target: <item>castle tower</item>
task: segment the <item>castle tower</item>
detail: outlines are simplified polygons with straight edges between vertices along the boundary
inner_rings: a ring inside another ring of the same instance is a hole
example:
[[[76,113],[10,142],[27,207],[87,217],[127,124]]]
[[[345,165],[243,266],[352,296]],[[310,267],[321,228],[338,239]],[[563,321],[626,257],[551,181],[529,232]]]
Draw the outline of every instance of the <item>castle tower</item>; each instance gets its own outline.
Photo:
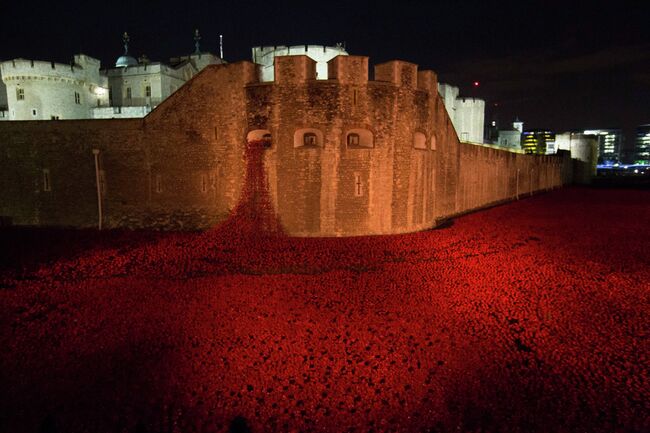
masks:
[[[9,120],[36,120],[81,119],[90,118],[92,107],[108,106],[108,90],[106,78],[100,75],[100,61],[84,54],[75,55],[73,62],[68,65],[52,62],[22,59],[18,59],[2,62],[0,68],[2,79],[6,87]]]

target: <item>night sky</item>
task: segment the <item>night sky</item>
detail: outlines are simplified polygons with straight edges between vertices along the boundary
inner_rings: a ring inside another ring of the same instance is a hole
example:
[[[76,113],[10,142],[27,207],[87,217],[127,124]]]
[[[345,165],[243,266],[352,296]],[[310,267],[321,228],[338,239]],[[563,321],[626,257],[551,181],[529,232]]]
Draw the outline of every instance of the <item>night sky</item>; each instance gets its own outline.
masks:
[[[350,54],[370,56],[371,65],[397,58],[437,71],[441,80],[459,86],[462,94],[487,99],[487,122],[495,117],[504,128],[516,115],[523,120],[526,128],[551,128],[557,131],[588,128],[623,127],[630,147],[634,126],[650,122],[650,4],[635,5],[631,2],[557,1],[484,2],[480,1],[417,2],[405,0],[388,2],[384,5],[371,1],[341,2],[332,0],[316,2],[209,1],[73,2],[62,0],[40,4],[32,2],[2,2],[0,35],[3,42],[0,59],[6,60],[19,57],[66,62],[79,51],[101,59],[103,67],[112,64],[121,53],[121,33],[127,30],[131,36],[131,55],[146,54],[153,61],[166,61],[171,57],[193,52],[193,29],[201,29],[203,50],[218,53],[219,33],[224,35],[225,59],[231,62],[250,58],[250,48],[257,45],[332,44],[344,42]],[[481,83],[478,88],[472,88],[473,80]]]

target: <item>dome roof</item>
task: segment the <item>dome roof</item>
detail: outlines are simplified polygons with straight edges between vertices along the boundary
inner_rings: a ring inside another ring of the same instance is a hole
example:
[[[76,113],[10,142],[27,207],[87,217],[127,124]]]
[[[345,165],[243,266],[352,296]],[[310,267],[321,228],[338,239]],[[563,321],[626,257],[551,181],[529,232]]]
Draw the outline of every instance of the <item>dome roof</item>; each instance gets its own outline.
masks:
[[[123,67],[138,66],[138,61],[134,58],[130,56],[126,55],[123,55],[118,58],[115,64],[115,67]]]

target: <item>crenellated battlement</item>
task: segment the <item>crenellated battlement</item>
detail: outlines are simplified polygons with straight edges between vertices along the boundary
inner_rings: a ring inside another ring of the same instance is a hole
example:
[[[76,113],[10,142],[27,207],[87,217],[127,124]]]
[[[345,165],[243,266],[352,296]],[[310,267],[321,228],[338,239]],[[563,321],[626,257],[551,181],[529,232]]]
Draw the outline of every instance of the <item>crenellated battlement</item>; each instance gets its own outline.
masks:
[[[99,81],[99,68],[100,64],[99,60],[82,54],[75,56],[75,63],[65,64],[37,60],[23,59],[21,58],[7,61],[0,63],[0,66],[2,78],[5,82],[18,80],[38,78],[45,78],[51,80],[90,81]]]
[[[328,78],[331,80],[335,80],[342,84],[358,84],[365,85],[368,81],[368,57],[362,56],[337,56],[328,62]]]
[[[273,64],[274,74],[274,80],[264,79],[264,68],[258,64],[259,82],[273,84],[285,84],[289,83],[293,85],[319,80],[330,84],[335,83],[343,85],[354,85],[365,86],[372,83],[389,84],[398,87],[415,90],[422,90],[436,97],[438,85],[436,72],[429,70],[419,71],[417,64],[396,60],[390,61],[374,66],[375,80],[369,80],[369,58],[366,56],[338,55],[327,62],[328,80],[318,79],[318,62],[304,54],[276,56]]]
[[[411,88],[416,88],[417,86],[418,65],[412,63],[396,60],[395,60],[375,65],[375,80],[390,82],[397,86]]]
[[[375,66],[374,80],[369,80],[369,57],[337,55],[326,62],[328,79],[319,79],[318,61],[304,54],[273,57],[273,80],[264,79],[262,65],[247,61],[206,67],[143,119],[127,121],[0,122],[0,138],[7,152],[0,152],[0,182],[21,179],[18,188],[0,190],[0,213],[18,224],[92,226],[101,218],[104,227],[209,228],[225,220],[240,205],[249,185],[248,141],[261,140],[265,143],[256,168],[263,176],[272,210],[285,233],[296,236],[344,236],[403,233],[435,227],[442,218],[563,185],[570,177],[571,162],[562,157],[536,157],[460,142],[458,133],[468,141],[474,141],[471,132],[456,129],[440,101],[436,72],[418,69],[417,64],[396,60]],[[43,93],[30,82],[23,92],[9,92],[24,97],[18,105],[40,112],[35,96]],[[483,101],[466,98],[457,111],[459,116],[477,117],[480,110],[473,107]],[[97,169],[103,180],[104,214],[96,213]],[[76,96],[70,87],[59,99]],[[23,60],[19,67],[30,70],[32,62]]]
[[[297,83],[316,80],[316,61],[305,55],[297,55],[295,56],[283,56],[275,58],[274,67],[274,82],[278,84],[293,83]]]

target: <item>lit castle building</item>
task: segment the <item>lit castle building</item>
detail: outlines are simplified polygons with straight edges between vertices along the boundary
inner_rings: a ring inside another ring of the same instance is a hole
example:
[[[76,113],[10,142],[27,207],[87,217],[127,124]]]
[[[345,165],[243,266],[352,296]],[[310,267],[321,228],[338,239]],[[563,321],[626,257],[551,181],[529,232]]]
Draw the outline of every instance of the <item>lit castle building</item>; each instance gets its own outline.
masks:
[[[68,65],[51,62],[17,59],[6,61],[0,64],[0,69],[3,82],[6,87],[6,96],[8,112],[7,120],[34,120],[77,119],[92,118],[92,108],[109,106],[107,77],[100,73],[100,61],[83,54],[74,56],[74,61]]]
[[[445,83],[439,83],[438,89],[446,109],[449,115],[460,140],[464,142],[483,143],[484,138],[485,101],[479,98],[467,97],[459,97],[459,88]]]
[[[511,149],[521,149],[521,136],[523,132],[523,122],[517,119],[512,123],[512,129],[504,130],[498,130],[498,139],[497,144],[499,147]]]
[[[169,59],[170,63],[152,62],[144,55],[137,59],[129,54],[129,34],[123,34],[124,52],[112,68],[101,70],[99,60],[83,54],[76,55],[70,65],[34,60],[16,59],[0,63],[0,120],[38,120],[136,118],[145,116],[206,66],[224,63],[222,49],[220,56],[200,51],[199,42],[201,38],[197,29],[194,36],[195,50],[192,55]],[[328,80],[328,62],[338,56],[349,55],[341,43],[335,46],[309,45],[285,46],[261,46],[252,48],[252,61],[260,67],[260,82],[274,82],[274,66],[276,57],[305,55],[316,62],[316,80]],[[485,103],[482,99],[459,97],[459,88],[441,82],[438,89],[460,140],[466,142],[483,143]]]
[[[5,89],[0,88],[6,102],[0,97],[0,120],[42,120],[143,117],[207,65],[224,63],[219,57],[210,53],[202,53],[199,48],[200,34],[195,31],[195,51],[192,55],[171,59],[169,66],[159,62],[152,63],[144,56],[137,60],[129,55],[128,48],[129,38],[127,34],[123,34],[124,54],[118,58],[113,68],[101,70],[99,60],[83,54],[75,55],[72,63],[68,65],[52,62],[18,59],[2,62],[0,66],[0,75]]]
[[[0,122],[0,186],[0,220],[8,224],[23,225],[116,228],[205,229],[227,221],[243,208],[278,224],[286,234],[294,236],[346,236],[405,233],[432,228],[451,216],[554,188],[572,181],[572,163],[567,151],[556,155],[531,155],[460,141],[439,91],[436,72],[419,69],[416,64],[395,60],[375,65],[371,80],[368,56],[338,55],[327,62],[327,79],[317,79],[318,62],[305,54],[273,56],[273,81],[265,81],[261,65],[249,61],[205,66],[188,84],[179,88],[144,118]],[[148,83],[123,74],[125,88],[119,94],[135,99],[146,97]],[[146,66],[127,58],[125,71]],[[160,80],[160,91],[169,91],[170,81]]]

